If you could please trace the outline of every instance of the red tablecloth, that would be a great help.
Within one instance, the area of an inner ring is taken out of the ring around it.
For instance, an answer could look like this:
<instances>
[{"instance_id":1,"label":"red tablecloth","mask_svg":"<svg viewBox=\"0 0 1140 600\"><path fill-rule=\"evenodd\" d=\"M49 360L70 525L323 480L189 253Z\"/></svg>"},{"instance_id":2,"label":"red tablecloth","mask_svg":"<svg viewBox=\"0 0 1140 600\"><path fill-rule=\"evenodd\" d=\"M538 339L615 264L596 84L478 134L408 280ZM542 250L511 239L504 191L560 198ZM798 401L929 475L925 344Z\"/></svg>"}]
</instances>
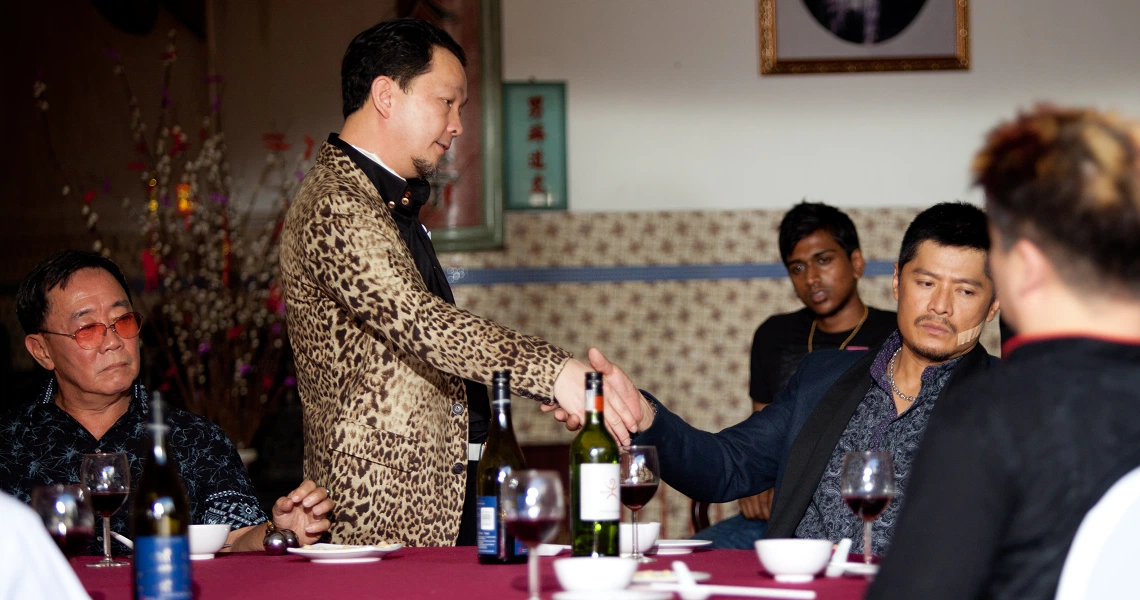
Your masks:
<instances>
[{"instance_id":1,"label":"red tablecloth","mask_svg":"<svg viewBox=\"0 0 1140 600\"><path fill-rule=\"evenodd\" d=\"M473 548L442 547L438 548L404 548L376 563L343 565L310 563L305 559L290 555L273 557L260 553L221 554L213 560L192 562L195 593L198 600L238 598L246 600L279 600L308 597L334 599L377 598L461 598L465 600L523 600L526 596L526 565L479 565ZM815 589L818 600L859 600L865 593L867 583L864 579L851 577L831 579L820 578L806 585L785 585L777 583L763 571L754 552L741 550L713 550L678 556L662 556L657 563L643 565L641 569L667 569L673 559L683 560L692 570L709 572L713 577L707 583ZM75 569L93 600L127 600L131 598L131 568L92 569L85 566L98 557L82 557ZM561 589L553 573L552 558L542 557L543 598Z\"/></svg>"}]
</instances>

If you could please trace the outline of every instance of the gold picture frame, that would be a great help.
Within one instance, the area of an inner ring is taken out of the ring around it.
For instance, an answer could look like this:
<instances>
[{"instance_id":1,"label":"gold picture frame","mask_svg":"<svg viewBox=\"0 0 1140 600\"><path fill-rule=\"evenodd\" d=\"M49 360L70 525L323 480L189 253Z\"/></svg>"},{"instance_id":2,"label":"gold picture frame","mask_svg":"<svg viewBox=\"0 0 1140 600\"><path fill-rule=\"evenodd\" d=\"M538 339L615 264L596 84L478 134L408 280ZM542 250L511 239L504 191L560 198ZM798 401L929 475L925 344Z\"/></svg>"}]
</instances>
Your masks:
<instances>
[{"instance_id":1,"label":"gold picture frame","mask_svg":"<svg viewBox=\"0 0 1140 600\"><path fill-rule=\"evenodd\" d=\"M898 9L888 0L881 10L910 10L914 12L901 16L905 23L888 38L878 41L854 41L851 34L867 36L867 30L840 27L851 22L846 15L851 11L844 9L843 17L837 18L832 7L840 4L831 0L758 0L759 44L759 63L761 75L788 74L963 70L970 69L969 0L926 0L916 7L913 1ZM824 10L832 18L825 23Z\"/></svg>"}]
</instances>

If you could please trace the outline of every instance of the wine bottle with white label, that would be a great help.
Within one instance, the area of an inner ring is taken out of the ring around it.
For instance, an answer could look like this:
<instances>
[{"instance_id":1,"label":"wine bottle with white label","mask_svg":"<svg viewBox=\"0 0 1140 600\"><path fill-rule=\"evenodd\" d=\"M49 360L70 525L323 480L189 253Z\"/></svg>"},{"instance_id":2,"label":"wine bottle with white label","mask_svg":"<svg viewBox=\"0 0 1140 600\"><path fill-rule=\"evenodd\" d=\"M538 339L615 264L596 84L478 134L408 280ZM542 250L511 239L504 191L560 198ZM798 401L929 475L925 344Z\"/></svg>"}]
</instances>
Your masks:
<instances>
[{"instance_id":1,"label":"wine bottle with white label","mask_svg":"<svg viewBox=\"0 0 1140 600\"><path fill-rule=\"evenodd\" d=\"M592 372L586 375L586 421L581 431L573 441L570 451L571 520L572 556L619 556L619 525L621 513L619 451L617 443L605 427L603 417L604 399L601 373Z\"/></svg>"},{"instance_id":2,"label":"wine bottle with white label","mask_svg":"<svg viewBox=\"0 0 1140 600\"><path fill-rule=\"evenodd\" d=\"M134 596L136 600L191 600L192 594L188 534L190 519L189 501L168 442L169 429L164 420L164 405L157 391L149 404L151 449L146 459L132 508L131 517L134 540Z\"/></svg>"},{"instance_id":3,"label":"wine bottle with white label","mask_svg":"<svg viewBox=\"0 0 1140 600\"><path fill-rule=\"evenodd\" d=\"M510 370L493 372L491 409L492 413L486 444L478 464L476 485L477 503L477 549L479 562L483 564L512 564L526 562L526 547L516 541L505 527L503 512L499 503L500 489L513 470L526 469L525 461L514 434L511 418Z\"/></svg>"}]
</instances>

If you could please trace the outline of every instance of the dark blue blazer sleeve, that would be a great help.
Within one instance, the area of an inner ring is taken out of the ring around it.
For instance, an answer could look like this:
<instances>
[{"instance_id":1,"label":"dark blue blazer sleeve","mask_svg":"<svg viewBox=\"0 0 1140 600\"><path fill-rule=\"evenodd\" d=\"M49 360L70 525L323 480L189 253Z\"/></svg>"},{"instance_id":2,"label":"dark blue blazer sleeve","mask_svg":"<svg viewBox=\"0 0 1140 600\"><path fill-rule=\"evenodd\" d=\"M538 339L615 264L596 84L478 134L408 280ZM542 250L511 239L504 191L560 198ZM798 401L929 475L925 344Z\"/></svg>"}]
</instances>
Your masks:
<instances>
[{"instance_id":1,"label":"dark blue blazer sleeve","mask_svg":"<svg viewBox=\"0 0 1140 600\"><path fill-rule=\"evenodd\" d=\"M791 445L803 424L822 396L842 373L864 353L858 352L816 352L803 360L788 384L764 410L754 412L745 420L718 433L702 431L686 423L647 392L642 392L658 409L653 425L634 436L632 444L657 446L663 481L696 501L725 502L756 494L779 485Z\"/></svg>"}]
</instances>

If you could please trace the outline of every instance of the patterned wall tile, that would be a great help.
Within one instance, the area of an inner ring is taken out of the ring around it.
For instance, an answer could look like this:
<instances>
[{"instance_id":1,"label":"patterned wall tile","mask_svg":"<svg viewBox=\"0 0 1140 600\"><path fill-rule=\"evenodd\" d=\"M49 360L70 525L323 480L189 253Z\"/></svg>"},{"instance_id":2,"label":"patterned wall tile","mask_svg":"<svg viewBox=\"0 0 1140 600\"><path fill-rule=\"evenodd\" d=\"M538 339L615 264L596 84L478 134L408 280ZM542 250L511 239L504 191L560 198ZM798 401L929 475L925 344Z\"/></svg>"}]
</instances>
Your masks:
<instances>
[{"instance_id":1,"label":"patterned wall tile","mask_svg":"<svg viewBox=\"0 0 1140 600\"><path fill-rule=\"evenodd\" d=\"M750 344L755 328L770 315L801 308L787 278L774 279L755 279L457 286L454 291L458 305L511 327L542 337L583 357L590 346L597 346L630 375L639 387L649 390L690 423L703 430L716 431L745 419L752 407L747 393ZM488 268L730 264L778 262L777 231L782 212L773 211L657 212L653 213L507 213L507 246L503 251L440 255L444 267ZM847 211L859 230L864 255L870 260L889 260L896 257L903 232L919 209L854 209ZM522 444L569 443L573 435L531 403L517 401L514 408L516 432ZM689 536L688 498L666 487L644 511L645 518L663 521L667 538ZM866 277L860 284L861 295L869 305L892 309L891 276ZM712 508L713 521L736 514L736 502ZM995 353L997 346L996 326L983 333L983 343Z\"/></svg>"}]
</instances>

